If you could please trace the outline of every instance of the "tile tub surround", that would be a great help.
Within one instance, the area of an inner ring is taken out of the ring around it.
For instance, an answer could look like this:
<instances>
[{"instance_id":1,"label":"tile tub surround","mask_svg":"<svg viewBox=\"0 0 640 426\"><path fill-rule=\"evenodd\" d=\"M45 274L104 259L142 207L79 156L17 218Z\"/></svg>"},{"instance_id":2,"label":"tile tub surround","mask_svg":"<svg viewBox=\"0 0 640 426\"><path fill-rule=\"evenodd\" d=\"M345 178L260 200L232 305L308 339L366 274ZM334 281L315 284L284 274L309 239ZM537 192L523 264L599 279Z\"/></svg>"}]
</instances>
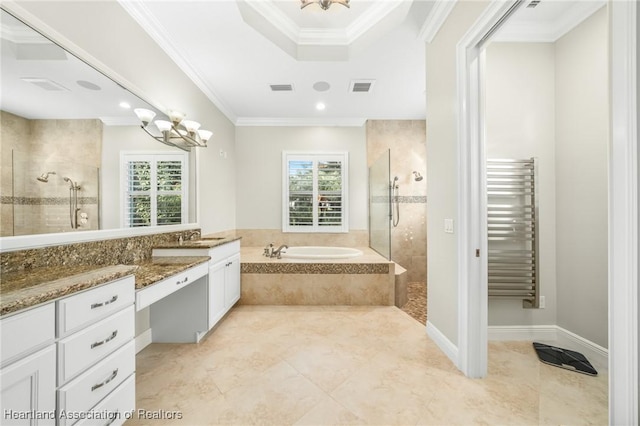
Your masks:
<instances>
[{"instance_id":1,"label":"tile tub surround","mask_svg":"<svg viewBox=\"0 0 640 426\"><path fill-rule=\"evenodd\" d=\"M282 244L290 246L327 246L354 247L369 246L369 238L367 230L352 230L347 233L284 233L279 229L237 229L234 234L242 238L243 245L249 247L264 247L270 243L272 243L277 247Z\"/></svg>"},{"instance_id":2,"label":"tile tub surround","mask_svg":"<svg viewBox=\"0 0 640 426\"><path fill-rule=\"evenodd\" d=\"M356 258L344 259L284 259L268 258L263 256L263 247L242 247L241 252L241 272L242 288L240 304L253 305L393 305L395 301L395 284L394 264L367 247L358 247L364 254Z\"/></svg>"},{"instance_id":3,"label":"tile tub surround","mask_svg":"<svg viewBox=\"0 0 640 426\"><path fill-rule=\"evenodd\" d=\"M344 307L248 306L235 307L222 324L199 345L179 344L152 344L138 354L136 365L136 408L150 411L177 410L183 415L181 420L148 420L135 415L126 425L239 425L262 424L285 425L373 424L378 425L469 425L476 424L509 425L607 424L608 377L605 371L595 378L540 363L530 342L488 342L488 378L470 379L463 376L425 333L425 327L395 307Z\"/></svg>"}]
</instances>

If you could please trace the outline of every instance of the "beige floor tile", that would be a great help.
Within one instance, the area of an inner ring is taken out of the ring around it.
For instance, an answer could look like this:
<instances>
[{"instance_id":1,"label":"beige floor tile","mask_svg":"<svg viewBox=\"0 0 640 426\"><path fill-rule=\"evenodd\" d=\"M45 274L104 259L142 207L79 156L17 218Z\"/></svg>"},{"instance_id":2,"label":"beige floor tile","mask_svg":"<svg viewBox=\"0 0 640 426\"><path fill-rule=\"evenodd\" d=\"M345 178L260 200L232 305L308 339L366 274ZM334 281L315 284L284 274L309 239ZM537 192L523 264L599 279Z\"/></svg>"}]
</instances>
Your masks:
<instances>
[{"instance_id":1,"label":"beige floor tile","mask_svg":"<svg viewBox=\"0 0 640 426\"><path fill-rule=\"evenodd\" d=\"M319 425L345 424L410 425L452 425L607 424L608 387L606 371L595 378L540 363L530 342L491 342L489 346L489 375L483 379L467 379L426 335L424 326L395 307L295 306L242 306L236 307L200 344L152 344L137 355L136 399L138 409L178 411L184 418L173 420L147 420L134 417L126 425L214 425L218 424Z\"/></svg>"}]
</instances>

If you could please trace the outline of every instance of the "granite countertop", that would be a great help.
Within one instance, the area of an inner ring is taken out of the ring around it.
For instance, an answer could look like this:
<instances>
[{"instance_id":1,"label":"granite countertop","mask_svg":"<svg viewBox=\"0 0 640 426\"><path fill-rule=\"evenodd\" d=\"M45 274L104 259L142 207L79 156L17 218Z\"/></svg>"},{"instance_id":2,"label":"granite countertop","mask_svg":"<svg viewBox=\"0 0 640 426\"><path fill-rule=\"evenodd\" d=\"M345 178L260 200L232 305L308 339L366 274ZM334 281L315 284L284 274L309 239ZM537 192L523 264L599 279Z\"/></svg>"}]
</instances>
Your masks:
<instances>
[{"instance_id":1,"label":"granite countertop","mask_svg":"<svg viewBox=\"0 0 640 426\"><path fill-rule=\"evenodd\" d=\"M0 316L8 314L69 295L79 291L91 288L135 273L137 266L133 265L122 265L100 266L93 265L71 266L62 265L54 267L37 268L32 270L6 274L2 274L0 284Z\"/></svg>"},{"instance_id":2,"label":"granite countertop","mask_svg":"<svg viewBox=\"0 0 640 426\"><path fill-rule=\"evenodd\" d=\"M199 264L207 262L211 259L207 256L196 256L192 257L155 257L134 265L110 265L106 266L94 265L66 266L47 267L6 274L2 274L0 282L0 316L2 316L63 297L133 274L135 275L136 289L140 289Z\"/></svg>"},{"instance_id":3,"label":"granite countertop","mask_svg":"<svg viewBox=\"0 0 640 426\"><path fill-rule=\"evenodd\" d=\"M136 290L142 289L168 277L188 269L199 264L210 261L210 257L206 256L190 256L164 257L160 256L158 257L152 257L150 260L137 264L137 269L135 273L136 285Z\"/></svg>"},{"instance_id":4,"label":"granite countertop","mask_svg":"<svg viewBox=\"0 0 640 426\"><path fill-rule=\"evenodd\" d=\"M206 235L198 239L192 240L186 240L180 243L179 241L157 245L153 248L179 248L183 249L185 248L190 249L197 248L197 249L204 248L206 249L213 248L242 238L234 235L223 236L219 236L215 235Z\"/></svg>"}]
</instances>

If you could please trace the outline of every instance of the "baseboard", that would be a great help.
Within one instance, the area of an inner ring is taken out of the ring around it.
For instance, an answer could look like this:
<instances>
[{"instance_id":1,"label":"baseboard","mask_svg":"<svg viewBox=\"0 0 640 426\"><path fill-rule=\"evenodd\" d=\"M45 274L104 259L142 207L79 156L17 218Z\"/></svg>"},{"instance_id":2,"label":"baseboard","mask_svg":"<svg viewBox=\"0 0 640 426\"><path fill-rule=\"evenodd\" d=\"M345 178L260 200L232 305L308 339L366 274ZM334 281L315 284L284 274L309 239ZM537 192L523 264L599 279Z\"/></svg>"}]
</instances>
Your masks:
<instances>
[{"instance_id":1,"label":"baseboard","mask_svg":"<svg viewBox=\"0 0 640 426\"><path fill-rule=\"evenodd\" d=\"M491 341L543 341L541 340L553 341L557 340L558 328L556 325L540 325L536 326L488 326L488 340Z\"/></svg>"},{"instance_id":2,"label":"baseboard","mask_svg":"<svg viewBox=\"0 0 640 426\"><path fill-rule=\"evenodd\" d=\"M580 336L561 327L557 327L558 331L558 342L557 346L572 350L577 351L585 355L592 365L599 371L604 370L608 370L608 349L603 347Z\"/></svg>"},{"instance_id":3,"label":"baseboard","mask_svg":"<svg viewBox=\"0 0 640 426\"><path fill-rule=\"evenodd\" d=\"M431 322L427 321L426 326L426 333L434 342L457 367L458 364L458 348L438 329Z\"/></svg>"},{"instance_id":4,"label":"baseboard","mask_svg":"<svg viewBox=\"0 0 640 426\"><path fill-rule=\"evenodd\" d=\"M608 351L607 349L561 327L554 325L543 325L541 326L492 326L488 327L488 339L491 341L536 341L576 351L584 354L593 366L599 371L608 369Z\"/></svg>"},{"instance_id":5,"label":"baseboard","mask_svg":"<svg viewBox=\"0 0 640 426\"><path fill-rule=\"evenodd\" d=\"M153 329L149 328L135 337L135 340L136 354L140 352L142 350L147 346L152 343L152 330Z\"/></svg>"}]
</instances>

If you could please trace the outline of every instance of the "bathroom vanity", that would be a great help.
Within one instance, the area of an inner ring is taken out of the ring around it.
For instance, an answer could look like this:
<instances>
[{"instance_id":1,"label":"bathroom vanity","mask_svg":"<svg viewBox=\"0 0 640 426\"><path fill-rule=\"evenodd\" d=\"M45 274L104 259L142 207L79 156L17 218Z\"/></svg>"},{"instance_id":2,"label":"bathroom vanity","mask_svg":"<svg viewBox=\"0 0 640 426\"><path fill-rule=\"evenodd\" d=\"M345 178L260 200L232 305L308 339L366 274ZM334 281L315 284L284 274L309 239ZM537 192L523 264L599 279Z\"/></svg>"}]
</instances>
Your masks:
<instances>
[{"instance_id":1,"label":"bathroom vanity","mask_svg":"<svg viewBox=\"0 0 640 426\"><path fill-rule=\"evenodd\" d=\"M87 412L105 416L101 420L115 425L125 423L125 414L135 409L134 276L135 267L119 265L113 267L99 268L85 275L81 274L44 283L41 288L27 288L21 299L3 301L3 315L7 310L18 309L0 317L1 361L0 379L1 387L1 407L3 418L8 424L55 424L62 425L95 423L96 418L87 419ZM60 292L70 295L55 298Z\"/></svg>"},{"instance_id":2,"label":"bathroom vanity","mask_svg":"<svg viewBox=\"0 0 640 426\"><path fill-rule=\"evenodd\" d=\"M136 312L148 308L153 342L198 342L211 330L240 298L240 238L217 238L179 243L154 242L153 257L140 259L133 265L120 264L107 266L61 264L2 272L0 308L0 409L3 424L34 424L67 425L98 424L120 425L135 411L135 398ZM117 252L118 241L112 240L75 248L80 252L96 245L104 246L105 252ZM48 252L33 252L39 258L47 257Z\"/></svg>"},{"instance_id":3,"label":"bathroom vanity","mask_svg":"<svg viewBox=\"0 0 640 426\"><path fill-rule=\"evenodd\" d=\"M157 260L161 257L206 256L210 258L208 265L208 279L206 297L208 309L207 316L207 330L213 328L240 298L241 291L240 268L240 242L238 238L205 237L199 240L180 242L176 244L169 244L164 247L153 249L153 255ZM155 334L154 316L152 311L152 325Z\"/></svg>"}]
</instances>

